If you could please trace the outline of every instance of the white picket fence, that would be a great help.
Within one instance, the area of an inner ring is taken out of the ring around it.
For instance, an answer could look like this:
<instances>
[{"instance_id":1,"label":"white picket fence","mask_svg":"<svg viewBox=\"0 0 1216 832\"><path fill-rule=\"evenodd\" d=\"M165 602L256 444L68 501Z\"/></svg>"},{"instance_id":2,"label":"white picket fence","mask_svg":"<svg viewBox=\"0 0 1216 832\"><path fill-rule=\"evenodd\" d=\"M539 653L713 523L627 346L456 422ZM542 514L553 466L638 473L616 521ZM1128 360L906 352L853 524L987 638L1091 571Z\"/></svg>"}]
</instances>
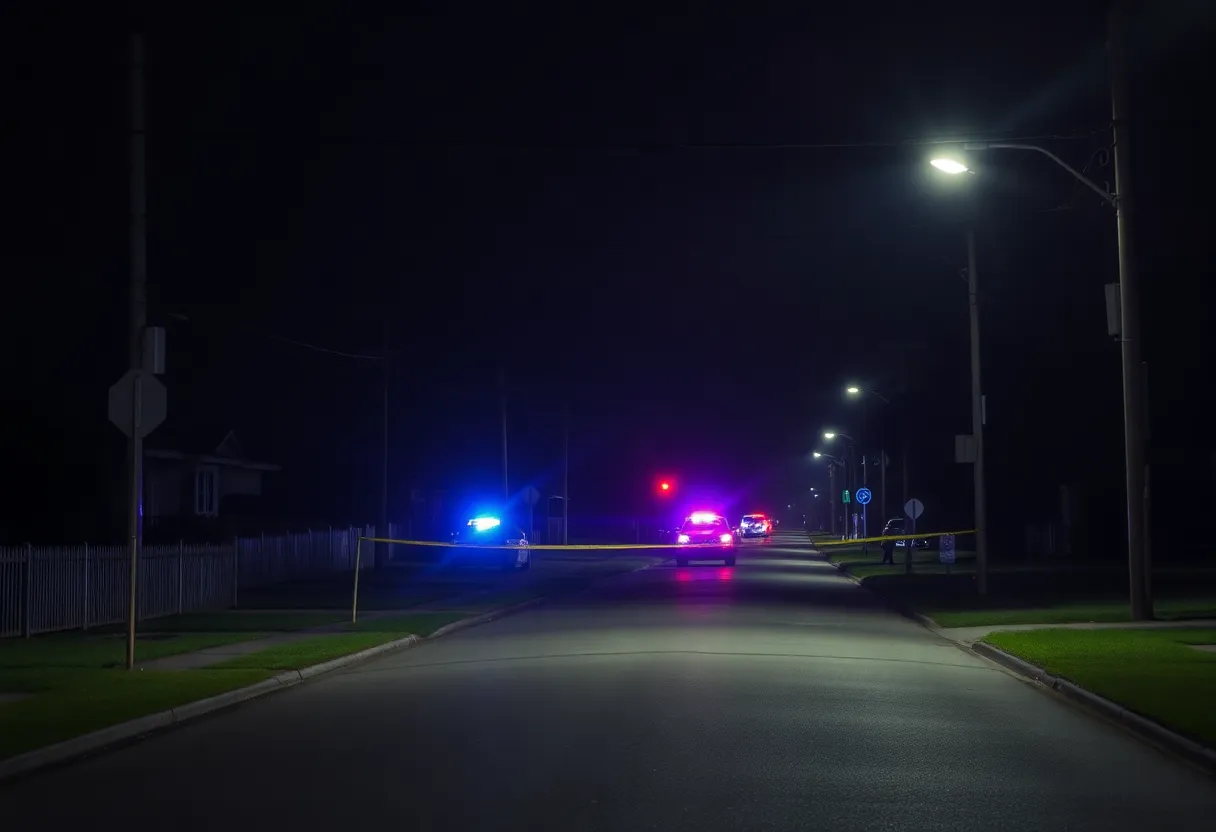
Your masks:
<instances>
[{"instance_id":1,"label":"white picket fence","mask_svg":"<svg viewBox=\"0 0 1216 832\"><path fill-rule=\"evenodd\" d=\"M290 581L315 579L353 570L359 536L376 536L372 526L237 538L223 545L182 543L144 546L138 565L138 618L145 619L198 610L239 606L240 590ZM130 569L129 547L120 545L0 546L0 638L115 624L126 621L129 603ZM373 558L362 559L361 568L371 567Z\"/></svg>"}]
</instances>

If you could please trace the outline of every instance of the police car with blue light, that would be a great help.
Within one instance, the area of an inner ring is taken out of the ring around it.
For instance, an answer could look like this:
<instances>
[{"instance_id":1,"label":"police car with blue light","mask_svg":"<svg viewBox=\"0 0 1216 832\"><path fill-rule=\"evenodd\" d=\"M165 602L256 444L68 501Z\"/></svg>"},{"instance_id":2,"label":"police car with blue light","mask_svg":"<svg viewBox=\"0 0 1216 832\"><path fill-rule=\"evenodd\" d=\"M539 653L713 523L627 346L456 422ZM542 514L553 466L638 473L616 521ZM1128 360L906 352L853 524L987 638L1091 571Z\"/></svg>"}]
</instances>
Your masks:
<instances>
[{"instance_id":1,"label":"police car with blue light","mask_svg":"<svg viewBox=\"0 0 1216 832\"><path fill-rule=\"evenodd\" d=\"M453 559L463 564L521 570L529 570L531 564L529 542L526 535L522 530L497 516L482 515L468 519L464 528L452 534L451 542L460 547Z\"/></svg>"}]
</instances>

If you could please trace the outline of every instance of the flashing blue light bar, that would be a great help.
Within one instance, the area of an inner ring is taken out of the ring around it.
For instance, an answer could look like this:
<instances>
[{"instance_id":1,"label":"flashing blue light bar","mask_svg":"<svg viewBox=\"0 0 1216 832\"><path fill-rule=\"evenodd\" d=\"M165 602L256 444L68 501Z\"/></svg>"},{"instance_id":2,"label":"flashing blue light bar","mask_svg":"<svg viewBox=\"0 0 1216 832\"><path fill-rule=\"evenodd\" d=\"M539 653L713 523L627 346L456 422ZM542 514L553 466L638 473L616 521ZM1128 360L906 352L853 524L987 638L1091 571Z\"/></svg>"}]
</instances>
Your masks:
<instances>
[{"instance_id":1,"label":"flashing blue light bar","mask_svg":"<svg viewBox=\"0 0 1216 832\"><path fill-rule=\"evenodd\" d=\"M496 517L487 517L471 518L466 525L474 527L475 531L480 532L495 528L501 525L500 519Z\"/></svg>"}]
</instances>

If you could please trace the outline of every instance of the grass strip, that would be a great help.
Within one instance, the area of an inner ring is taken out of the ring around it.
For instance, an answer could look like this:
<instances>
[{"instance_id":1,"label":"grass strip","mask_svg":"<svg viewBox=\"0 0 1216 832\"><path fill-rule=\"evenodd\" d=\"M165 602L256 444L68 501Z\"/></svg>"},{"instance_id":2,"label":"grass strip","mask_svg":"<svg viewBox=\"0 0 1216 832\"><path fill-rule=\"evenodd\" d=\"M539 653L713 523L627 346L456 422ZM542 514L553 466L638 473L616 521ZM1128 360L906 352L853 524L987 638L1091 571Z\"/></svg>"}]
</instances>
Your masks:
<instances>
[{"instance_id":1,"label":"grass strip","mask_svg":"<svg viewBox=\"0 0 1216 832\"><path fill-rule=\"evenodd\" d=\"M1216 653L1199 650L1192 645L1216 645L1216 629L1123 630L1119 629L1095 630L1052 629L989 634L984 641L1046 670L1055 675L1213 748L1216 742Z\"/></svg>"}]
</instances>

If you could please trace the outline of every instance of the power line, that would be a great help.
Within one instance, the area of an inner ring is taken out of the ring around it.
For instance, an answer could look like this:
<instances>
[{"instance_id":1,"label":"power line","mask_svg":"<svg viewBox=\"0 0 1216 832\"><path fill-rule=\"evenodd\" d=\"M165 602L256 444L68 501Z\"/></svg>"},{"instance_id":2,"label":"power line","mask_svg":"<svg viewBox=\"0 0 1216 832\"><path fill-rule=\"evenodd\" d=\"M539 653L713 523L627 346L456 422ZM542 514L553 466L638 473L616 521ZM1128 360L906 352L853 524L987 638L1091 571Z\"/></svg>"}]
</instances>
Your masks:
<instances>
[{"instance_id":1,"label":"power line","mask_svg":"<svg viewBox=\"0 0 1216 832\"><path fill-rule=\"evenodd\" d=\"M347 358L360 360L381 361L385 360L386 355L377 355L352 353L312 344L306 342L269 332L256 330L246 327L247 331L278 341L301 348L321 353Z\"/></svg>"},{"instance_id":2,"label":"power line","mask_svg":"<svg viewBox=\"0 0 1216 832\"><path fill-rule=\"evenodd\" d=\"M1034 142L1086 140L1111 126L1107 124L1100 127L1025 135L978 131L930 137L908 137L877 139L848 139L802 142L762 142L556 141L502 137L481 139L451 137L428 139L382 132L356 133L285 129L153 129L148 132L151 139L173 136L219 141L274 141L288 135L293 143L307 142L328 144L374 144L424 150L438 150L612 152L713 151L745 152L919 147L972 142ZM109 128L97 128L102 132L109 132Z\"/></svg>"},{"instance_id":3,"label":"power line","mask_svg":"<svg viewBox=\"0 0 1216 832\"><path fill-rule=\"evenodd\" d=\"M234 328L255 335L284 343L303 349L350 359L376 361L384 361L387 356L381 355L357 353L339 350L303 341L245 325L237 325L229 328ZM192 318L180 313L168 313L168 317L188 323L196 323Z\"/></svg>"}]
</instances>

